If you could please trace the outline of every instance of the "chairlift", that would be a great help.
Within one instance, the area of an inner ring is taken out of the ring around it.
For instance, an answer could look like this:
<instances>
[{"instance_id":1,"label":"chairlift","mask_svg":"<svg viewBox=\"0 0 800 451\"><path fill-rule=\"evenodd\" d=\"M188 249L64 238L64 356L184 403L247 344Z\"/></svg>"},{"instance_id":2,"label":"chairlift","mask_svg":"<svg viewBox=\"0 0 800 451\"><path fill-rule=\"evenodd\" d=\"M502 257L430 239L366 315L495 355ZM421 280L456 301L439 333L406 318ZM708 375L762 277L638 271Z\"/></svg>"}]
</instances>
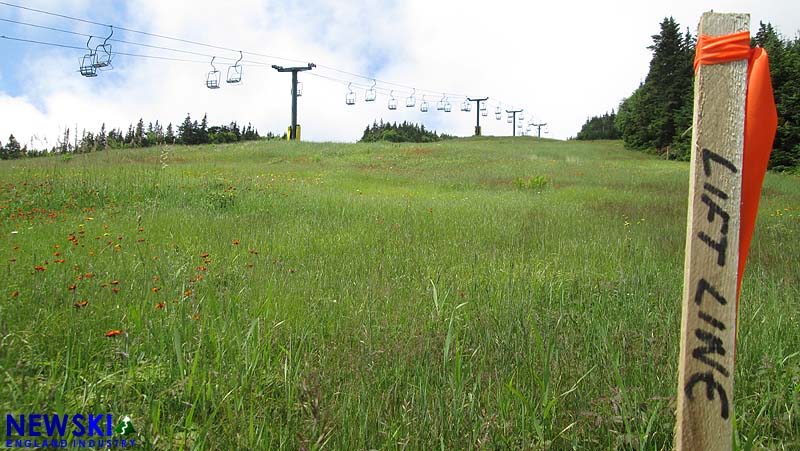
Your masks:
<instances>
[{"instance_id":1,"label":"chairlift","mask_svg":"<svg viewBox=\"0 0 800 451\"><path fill-rule=\"evenodd\" d=\"M442 111L444 111L445 107L446 100L446 96L444 94L442 98L438 103L437 101L437 110Z\"/></svg>"},{"instance_id":2,"label":"chairlift","mask_svg":"<svg viewBox=\"0 0 800 451\"><path fill-rule=\"evenodd\" d=\"M520 121L524 121L524 112L522 111L520 111L517 116L517 117Z\"/></svg>"},{"instance_id":3,"label":"chairlift","mask_svg":"<svg viewBox=\"0 0 800 451\"><path fill-rule=\"evenodd\" d=\"M465 100L462 104L461 111L467 112L471 112L472 107L472 103L468 100L470 99L465 99Z\"/></svg>"},{"instance_id":4,"label":"chairlift","mask_svg":"<svg viewBox=\"0 0 800 451\"><path fill-rule=\"evenodd\" d=\"M352 83L351 82L348 86L348 90L349 90L348 94L346 96L346 104L349 105L355 105L356 101L356 96L355 92L352 91L351 87Z\"/></svg>"},{"instance_id":5,"label":"chairlift","mask_svg":"<svg viewBox=\"0 0 800 451\"><path fill-rule=\"evenodd\" d=\"M480 103L480 110L481 112L488 111L488 108L485 101L481 102Z\"/></svg>"},{"instance_id":6,"label":"chairlift","mask_svg":"<svg viewBox=\"0 0 800 451\"><path fill-rule=\"evenodd\" d=\"M373 78L373 84L370 88L366 90L365 95L365 101L367 102L371 102L376 100L377 93L375 88L377 83Z\"/></svg>"},{"instance_id":7,"label":"chairlift","mask_svg":"<svg viewBox=\"0 0 800 451\"><path fill-rule=\"evenodd\" d=\"M393 95L393 91L390 91L390 97L388 103L388 109L391 110L396 110L397 108L397 102Z\"/></svg>"},{"instance_id":8,"label":"chairlift","mask_svg":"<svg viewBox=\"0 0 800 451\"><path fill-rule=\"evenodd\" d=\"M510 114L507 118L507 123L512 123L513 121L513 120L511 115Z\"/></svg>"},{"instance_id":9,"label":"chairlift","mask_svg":"<svg viewBox=\"0 0 800 451\"><path fill-rule=\"evenodd\" d=\"M416 91L414 87L412 94L408 97L406 99L406 107L410 108L414 107L416 103L415 93Z\"/></svg>"},{"instance_id":10,"label":"chairlift","mask_svg":"<svg viewBox=\"0 0 800 451\"><path fill-rule=\"evenodd\" d=\"M212 71L208 72L207 77L206 84L207 88L212 89L219 89L220 87L221 74L219 70L217 70L213 63L215 56L211 60Z\"/></svg>"},{"instance_id":11,"label":"chairlift","mask_svg":"<svg viewBox=\"0 0 800 451\"><path fill-rule=\"evenodd\" d=\"M483 106L480 110L481 116L485 117L488 116L488 109L487 109L484 107Z\"/></svg>"},{"instance_id":12,"label":"chairlift","mask_svg":"<svg viewBox=\"0 0 800 451\"><path fill-rule=\"evenodd\" d=\"M518 123L517 121L517 125L516 123L517 128L522 129L523 126L523 122L519 121Z\"/></svg>"},{"instance_id":13,"label":"chairlift","mask_svg":"<svg viewBox=\"0 0 800 451\"><path fill-rule=\"evenodd\" d=\"M90 46L90 42L93 37L94 36L90 36L87 42L87 48L89 51L89 53L85 54L80 61L80 65L79 70L82 76L91 78L97 76L97 69L94 64L96 59L96 55L94 51Z\"/></svg>"},{"instance_id":14,"label":"chairlift","mask_svg":"<svg viewBox=\"0 0 800 451\"><path fill-rule=\"evenodd\" d=\"M98 45L95 49L95 59L93 64L95 68L103 69L111 66L112 55L111 50L111 44L108 44L109 39L113 36L114 31L112 26L110 26L111 32L109 36L105 38L103 44Z\"/></svg>"},{"instance_id":15,"label":"chairlift","mask_svg":"<svg viewBox=\"0 0 800 451\"><path fill-rule=\"evenodd\" d=\"M303 92L303 83L301 82L297 82L296 92L296 96L299 97L301 97Z\"/></svg>"},{"instance_id":16,"label":"chairlift","mask_svg":"<svg viewBox=\"0 0 800 451\"><path fill-rule=\"evenodd\" d=\"M452 109L451 103L448 101L446 101L444 107L444 111L450 113Z\"/></svg>"},{"instance_id":17,"label":"chairlift","mask_svg":"<svg viewBox=\"0 0 800 451\"><path fill-rule=\"evenodd\" d=\"M226 82L229 84L233 84L240 83L242 79L243 72L243 68L240 64L243 58L243 54L240 50L240 57L233 66L229 66L227 73Z\"/></svg>"},{"instance_id":18,"label":"chairlift","mask_svg":"<svg viewBox=\"0 0 800 451\"><path fill-rule=\"evenodd\" d=\"M501 120L502 116L502 112L500 106L497 106L495 112L496 120Z\"/></svg>"},{"instance_id":19,"label":"chairlift","mask_svg":"<svg viewBox=\"0 0 800 451\"><path fill-rule=\"evenodd\" d=\"M425 95L423 95L422 101L420 105L420 111L424 113L427 112L428 112L429 108L428 103L425 98Z\"/></svg>"}]
</instances>

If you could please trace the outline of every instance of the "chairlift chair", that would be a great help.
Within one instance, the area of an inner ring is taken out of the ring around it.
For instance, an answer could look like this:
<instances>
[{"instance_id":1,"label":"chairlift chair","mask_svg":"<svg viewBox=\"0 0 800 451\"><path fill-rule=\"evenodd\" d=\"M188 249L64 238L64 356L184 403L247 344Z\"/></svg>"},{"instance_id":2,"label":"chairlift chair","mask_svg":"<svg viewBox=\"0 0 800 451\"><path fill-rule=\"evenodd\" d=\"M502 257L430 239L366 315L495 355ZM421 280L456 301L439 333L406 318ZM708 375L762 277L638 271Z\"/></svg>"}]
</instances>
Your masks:
<instances>
[{"instance_id":1,"label":"chairlift chair","mask_svg":"<svg viewBox=\"0 0 800 451\"><path fill-rule=\"evenodd\" d=\"M365 101L368 102L372 102L376 100L377 93L375 89L376 83L375 79L374 81L373 79L373 84L370 88L366 90L365 95Z\"/></svg>"},{"instance_id":2,"label":"chairlift chair","mask_svg":"<svg viewBox=\"0 0 800 451\"><path fill-rule=\"evenodd\" d=\"M79 71L82 76L91 78L97 76L97 69L94 64L96 59L96 55L94 51L90 46L90 42L93 37L94 36L90 36L87 42L87 48L89 51L89 53L85 54L80 61Z\"/></svg>"},{"instance_id":3,"label":"chairlift chair","mask_svg":"<svg viewBox=\"0 0 800 451\"><path fill-rule=\"evenodd\" d=\"M446 96L443 96L437 104L437 110L440 111L444 111L445 107L446 100Z\"/></svg>"},{"instance_id":4,"label":"chairlift chair","mask_svg":"<svg viewBox=\"0 0 800 451\"><path fill-rule=\"evenodd\" d=\"M496 120L501 120L502 116L501 108L498 106L495 111Z\"/></svg>"},{"instance_id":5,"label":"chairlift chair","mask_svg":"<svg viewBox=\"0 0 800 451\"><path fill-rule=\"evenodd\" d=\"M520 121L524 121L524 111L523 113L522 111L518 113L517 117Z\"/></svg>"},{"instance_id":6,"label":"chairlift chair","mask_svg":"<svg viewBox=\"0 0 800 451\"><path fill-rule=\"evenodd\" d=\"M393 95L393 91L390 91L390 97L388 103L388 109L391 110L396 110L397 108L397 102Z\"/></svg>"},{"instance_id":7,"label":"chairlift chair","mask_svg":"<svg viewBox=\"0 0 800 451\"><path fill-rule=\"evenodd\" d=\"M481 108L480 113L482 114L480 115L484 117L488 116L488 109L484 108Z\"/></svg>"},{"instance_id":8,"label":"chairlift chair","mask_svg":"<svg viewBox=\"0 0 800 451\"><path fill-rule=\"evenodd\" d=\"M243 58L243 54L240 50L240 57L233 66L229 66L227 73L226 82L229 84L236 84L241 82L243 73L243 68L240 64Z\"/></svg>"},{"instance_id":9,"label":"chairlift chair","mask_svg":"<svg viewBox=\"0 0 800 451\"><path fill-rule=\"evenodd\" d=\"M420 105L420 111L424 113L427 112L428 112L429 108L428 103L426 100L424 94L423 97L422 101Z\"/></svg>"},{"instance_id":10,"label":"chairlift chair","mask_svg":"<svg viewBox=\"0 0 800 451\"><path fill-rule=\"evenodd\" d=\"M355 92L352 91L351 87L352 83L351 82L348 86L348 90L349 90L348 94L346 96L346 104L349 105L355 105L356 101L356 96Z\"/></svg>"},{"instance_id":11,"label":"chairlift chair","mask_svg":"<svg viewBox=\"0 0 800 451\"><path fill-rule=\"evenodd\" d=\"M212 71L208 72L207 77L206 84L207 88L212 89L219 89L220 87L221 74L219 70L217 70L213 63L215 57L212 57L211 65L212 67Z\"/></svg>"},{"instance_id":12,"label":"chairlift chair","mask_svg":"<svg viewBox=\"0 0 800 451\"><path fill-rule=\"evenodd\" d=\"M406 107L411 108L415 106L416 102L415 93L415 88L414 90L410 96L406 98Z\"/></svg>"},{"instance_id":13,"label":"chairlift chair","mask_svg":"<svg viewBox=\"0 0 800 451\"><path fill-rule=\"evenodd\" d=\"M89 77L89 78L97 76L97 69L94 65L94 61L95 61L93 52L83 56L81 60L80 67L80 74L85 77Z\"/></svg>"},{"instance_id":14,"label":"chairlift chair","mask_svg":"<svg viewBox=\"0 0 800 451\"><path fill-rule=\"evenodd\" d=\"M465 112L471 112L472 107L472 103L467 99L463 102L461 110Z\"/></svg>"},{"instance_id":15,"label":"chairlift chair","mask_svg":"<svg viewBox=\"0 0 800 451\"><path fill-rule=\"evenodd\" d=\"M448 101L445 102L444 111L450 113L452 109L451 103Z\"/></svg>"},{"instance_id":16,"label":"chairlift chair","mask_svg":"<svg viewBox=\"0 0 800 451\"><path fill-rule=\"evenodd\" d=\"M110 26L111 32L109 36L105 38L104 42L95 48L95 57L93 65L96 68L102 69L111 66L112 55L111 50L111 44L108 44L109 39L114 35L113 26Z\"/></svg>"},{"instance_id":17,"label":"chairlift chair","mask_svg":"<svg viewBox=\"0 0 800 451\"><path fill-rule=\"evenodd\" d=\"M297 84L296 91L296 96L298 97L302 96L303 90L303 84L302 82L298 82Z\"/></svg>"},{"instance_id":18,"label":"chairlift chair","mask_svg":"<svg viewBox=\"0 0 800 451\"><path fill-rule=\"evenodd\" d=\"M517 122L516 126L518 127L516 128L522 129L523 125L523 124L520 120L519 122Z\"/></svg>"},{"instance_id":19,"label":"chairlift chair","mask_svg":"<svg viewBox=\"0 0 800 451\"><path fill-rule=\"evenodd\" d=\"M512 123L513 119L512 121L512 117L510 114L507 118L507 123Z\"/></svg>"}]
</instances>

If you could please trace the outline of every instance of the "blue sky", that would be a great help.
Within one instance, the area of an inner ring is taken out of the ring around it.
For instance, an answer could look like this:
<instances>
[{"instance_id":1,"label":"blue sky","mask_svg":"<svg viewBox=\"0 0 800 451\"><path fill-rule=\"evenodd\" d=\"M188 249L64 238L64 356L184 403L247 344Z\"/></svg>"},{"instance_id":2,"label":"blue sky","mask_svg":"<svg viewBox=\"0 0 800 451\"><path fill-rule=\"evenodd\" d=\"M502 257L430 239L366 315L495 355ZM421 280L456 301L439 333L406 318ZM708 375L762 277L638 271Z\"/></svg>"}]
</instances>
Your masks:
<instances>
[{"instance_id":1,"label":"blue sky","mask_svg":"<svg viewBox=\"0 0 800 451\"><path fill-rule=\"evenodd\" d=\"M760 21L771 21L784 35L795 36L800 27L799 9L784 0L751 0L644 2L630 0L602 3L571 0L543 3L521 0L472 1L468 0L342 1L338 0L290 1L238 0L232 2L173 0L27 0L16 4L107 24L262 54L314 62L320 67L301 76L305 91L300 103L300 120L305 140L356 141L366 125L374 120L420 122L438 131L462 135L472 134L475 114L458 111L464 95L492 97L492 108L524 108L527 121L548 122L548 137L566 138L575 134L587 117L613 109L645 78L651 53L646 49L665 15L694 30L704 10L751 12L754 29ZM34 135L48 138L49 145L65 127L96 130L102 125L125 128L142 117L145 121L180 122L188 112L197 118L208 112L211 123L251 122L263 132L285 130L289 114L289 76L272 71L268 65L289 63L264 56L246 55L255 65L245 67L243 84L212 91L205 88L205 77L210 68L205 57L113 42L113 51L188 59L198 62L179 62L115 56L114 69L88 80L77 73L80 51L0 40L0 141L13 132L25 143ZM93 35L106 35L109 29L0 5L0 18L21 21ZM236 53L117 30L115 38L143 44L168 47L218 57L219 68L226 70L225 58L236 58ZM83 37L20 26L0 21L0 34L84 47ZM413 88L417 88L417 107L424 89L432 106L446 92L454 112L424 112L402 105ZM510 135L511 125L490 115L481 122L487 134ZM364 103L364 89L372 82L348 73L377 78L380 95L376 102ZM359 101L353 107L344 104L350 81ZM390 88L402 106L395 112L386 108Z\"/></svg>"}]
</instances>

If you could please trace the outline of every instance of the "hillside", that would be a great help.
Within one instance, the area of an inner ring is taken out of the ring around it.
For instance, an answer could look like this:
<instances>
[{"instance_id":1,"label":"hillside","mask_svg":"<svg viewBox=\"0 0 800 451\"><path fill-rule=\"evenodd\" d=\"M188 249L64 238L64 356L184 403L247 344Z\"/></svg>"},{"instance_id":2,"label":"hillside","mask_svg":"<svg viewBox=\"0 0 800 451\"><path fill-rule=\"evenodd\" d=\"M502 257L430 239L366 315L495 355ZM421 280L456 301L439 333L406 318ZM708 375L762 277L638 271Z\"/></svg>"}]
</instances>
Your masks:
<instances>
[{"instance_id":1,"label":"hillside","mask_svg":"<svg viewBox=\"0 0 800 451\"><path fill-rule=\"evenodd\" d=\"M129 415L148 449L672 449L689 164L625 150L620 142L587 142L483 137L424 144L346 144L271 142L121 150L0 162L0 333L0 362L5 382L0 390L0 410L7 412L106 412ZM741 296L734 406L739 440L767 449L800 448L800 353L800 178L769 173L766 179L759 220Z\"/></svg>"}]
</instances>

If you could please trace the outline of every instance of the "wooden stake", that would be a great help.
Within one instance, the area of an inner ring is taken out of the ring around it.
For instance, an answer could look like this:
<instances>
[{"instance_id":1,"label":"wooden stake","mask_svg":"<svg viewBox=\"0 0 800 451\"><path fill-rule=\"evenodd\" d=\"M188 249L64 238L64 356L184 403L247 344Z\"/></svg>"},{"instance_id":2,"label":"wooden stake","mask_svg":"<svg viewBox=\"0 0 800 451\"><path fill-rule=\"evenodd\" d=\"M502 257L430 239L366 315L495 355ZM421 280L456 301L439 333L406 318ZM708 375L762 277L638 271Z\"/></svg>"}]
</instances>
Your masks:
<instances>
[{"instance_id":1,"label":"wooden stake","mask_svg":"<svg viewBox=\"0 0 800 451\"><path fill-rule=\"evenodd\" d=\"M701 66L695 78L692 149L682 312L675 449L679 451L731 451L732 445L734 354L736 331L737 276L740 224L741 181L744 134L744 119L748 62L744 60L729 63ZM749 14L704 13L699 24L699 35L720 36L749 30Z\"/></svg>"}]
</instances>

